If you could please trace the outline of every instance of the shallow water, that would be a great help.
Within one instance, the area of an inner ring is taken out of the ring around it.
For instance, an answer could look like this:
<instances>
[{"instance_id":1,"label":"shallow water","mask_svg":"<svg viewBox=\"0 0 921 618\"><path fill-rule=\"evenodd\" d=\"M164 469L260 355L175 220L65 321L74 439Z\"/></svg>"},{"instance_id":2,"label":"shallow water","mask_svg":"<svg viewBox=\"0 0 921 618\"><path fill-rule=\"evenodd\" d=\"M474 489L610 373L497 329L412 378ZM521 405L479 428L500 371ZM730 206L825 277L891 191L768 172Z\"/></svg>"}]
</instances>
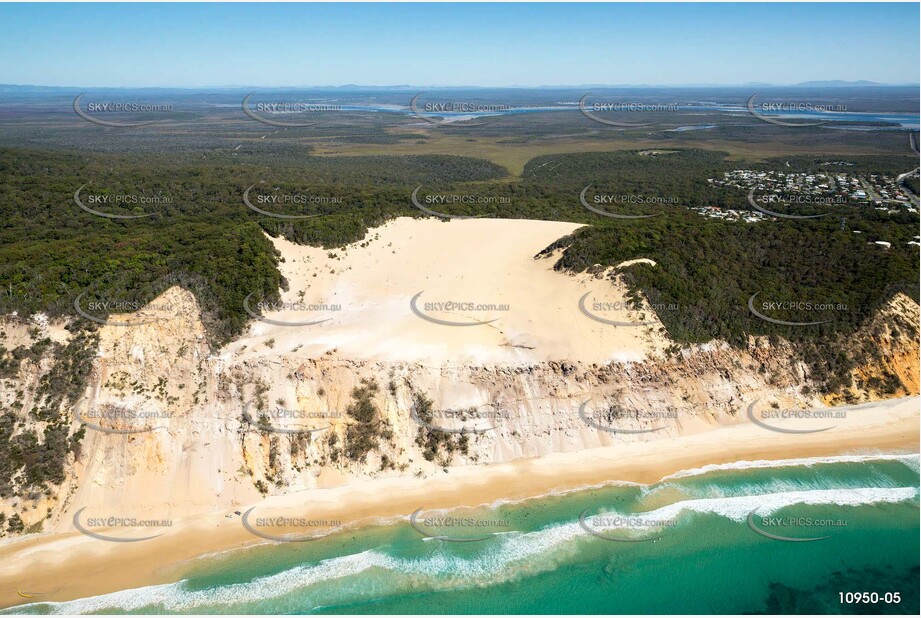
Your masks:
<instances>
[{"instance_id":1,"label":"shallow water","mask_svg":"<svg viewBox=\"0 0 921 618\"><path fill-rule=\"evenodd\" d=\"M854 456L719 465L681 472L652 485L620 484L507 504L454 511L450 514L491 522L483 526L443 525L436 532L452 539L488 537L475 543L426 539L405 520L341 533L315 542L269 544L203 559L185 581L60 603L38 603L16 609L33 613L398 613L918 613L919 459L915 456ZM899 603L841 604L840 592L900 593ZM814 541L777 541L755 530L791 539L821 538Z\"/></svg>"}]
</instances>

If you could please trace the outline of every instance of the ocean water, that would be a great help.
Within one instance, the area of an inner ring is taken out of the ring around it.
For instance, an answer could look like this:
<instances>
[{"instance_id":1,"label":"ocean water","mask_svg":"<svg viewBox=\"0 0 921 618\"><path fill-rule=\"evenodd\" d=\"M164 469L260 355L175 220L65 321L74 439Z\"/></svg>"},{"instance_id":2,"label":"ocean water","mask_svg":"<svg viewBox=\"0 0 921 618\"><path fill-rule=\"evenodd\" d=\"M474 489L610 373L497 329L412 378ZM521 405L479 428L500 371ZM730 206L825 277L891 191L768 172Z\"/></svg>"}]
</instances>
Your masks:
<instances>
[{"instance_id":1,"label":"ocean water","mask_svg":"<svg viewBox=\"0 0 921 618\"><path fill-rule=\"evenodd\" d=\"M796 122L800 119L815 121L883 122L894 123L896 127L881 127L870 125L863 126L860 130L917 130L919 126L919 114L889 112L883 113L861 112L833 112L808 110L802 111L776 110L764 113L765 116L779 117ZM580 111L577 105L557 106L515 107L496 111L474 112L446 112L421 114L429 117L457 121L497 116L567 111L572 112ZM748 115L749 111L746 106L726 105L679 105L676 111L687 112L699 112L703 111L728 113L736 115L740 113ZM412 114L409 109L390 106L381 106L347 105L340 108L347 111L361 111ZM825 128L849 128L829 125ZM670 113L662 113L663 118L668 118ZM689 130L684 128L672 130ZM593 111L589 104L588 110Z\"/></svg>"},{"instance_id":2,"label":"ocean water","mask_svg":"<svg viewBox=\"0 0 921 618\"><path fill-rule=\"evenodd\" d=\"M807 119L812 121L887 122L898 126L881 127L870 125L860 127L827 125L823 128L850 129L867 131L884 130L917 130L919 126L919 115L915 113L887 112L883 113L863 112L834 112L811 110L800 111L774 110L763 114L772 117L782 117L788 120ZM419 112L423 116L455 122L481 118L525 114L553 112L577 112L581 109L576 104L562 105L519 107L489 111L455 112L451 111L431 112ZM744 105L683 105L677 105L676 112L720 112L734 115L751 113ZM393 113L403 115L416 115L407 107L392 105L339 105L341 110L355 112ZM698 130L715 127L701 125L690 127L680 127L671 131ZM669 118L673 112L662 113L663 120ZM594 112L590 103L587 111Z\"/></svg>"},{"instance_id":3,"label":"ocean water","mask_svg":"<svg viewBox=\"0 0 921 618\"><path fill-rule=\"evenodd\" d=\"M615 484L508 504L422 515L415 527L453 540L426 538L405 519L341 532L311 543L272 543L201 559L184 581L59 603L37 603L6 610L39 614L66 613L470 614L771 613L862 613L919 614L919 455L867 455L765 462L742 462L683 471L651 485ZM477 521L476 525L419 521L448 514ZM841 593L877 593L862 602L842 602Z\"/></svg>"},{"instance_id":4,"label":"ocean water","mask_svg":"<svg viewBox=\"0 0 921 618\"><path fill-rule=\"evenodd\" d=\"M682 126L672 129L667 129L667 131L676 132L680 132L700 130L704 130L718 127L715 125L709 124L711 125L692 125Z\"/></svg>"}]
</instances>

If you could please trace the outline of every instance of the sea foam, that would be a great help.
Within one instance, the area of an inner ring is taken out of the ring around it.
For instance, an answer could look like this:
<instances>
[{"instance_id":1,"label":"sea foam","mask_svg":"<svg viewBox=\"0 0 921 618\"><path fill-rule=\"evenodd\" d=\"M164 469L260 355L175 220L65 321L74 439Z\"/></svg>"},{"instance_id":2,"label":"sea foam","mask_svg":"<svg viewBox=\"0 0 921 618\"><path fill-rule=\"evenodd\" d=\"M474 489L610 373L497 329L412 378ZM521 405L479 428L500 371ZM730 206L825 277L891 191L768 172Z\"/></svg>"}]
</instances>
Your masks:
<instances>
[{"instance_id":1,"label":"sea foam","mask_svg":"<svg viewBox=\"0 0 921 618\"><path fill-rule=\"evenodd\" d=\"M451 554L449 546L435 546L431 554L412 559L395 557L378 550L370 550L297 567L250 581L190 591L187 581L135 589L66 602L31 604L34 608L57 614L78 614L115 609L134 611L144 608L160 608L174 612L187 612L197 608L217 607L225 611L231 607L240 608L299 592L298 607L314 607L334 601L329 590L322 594L307 590L312 586L362 575L370 577L370 571L378 569L390 579L392 593L411 588L439 589L462 586L491 585L551 569L578 554L581 542L605 542L593 538L575 521L551 525L533 532L502 534L475 555L464 557ZM851 506L902 502L918 498L918 489L914 487L895 488L858 488L815 490L680 501L643 513L618 513L608 510L604 514L654 521L672 520L689 513L712 514L743 523L751 511L765 516L795 504ZM599 532L625 527L619 523L606 527L591 527ZM3 613L26 609L31 606L19 606Z\"/></svg>"},{"instance_id":2,"label":"sea foam","mask_svg":"<svg viewBox=\"0 0 921 618\"><path fill-rule=\"evenodd\" d=\"M696 468L682 470L662 478L661 481L699 476L720 471L734 471L752 469L791 467L811 467L815 465L843 463L865 463L875 461L899 461L915 472L919 471L921 455L917 454L869 454L865 455L847 455L823 457L800 458L777 460L764 460L740 461L723 464L711 464Z\"/></svg>"}]
</instances>

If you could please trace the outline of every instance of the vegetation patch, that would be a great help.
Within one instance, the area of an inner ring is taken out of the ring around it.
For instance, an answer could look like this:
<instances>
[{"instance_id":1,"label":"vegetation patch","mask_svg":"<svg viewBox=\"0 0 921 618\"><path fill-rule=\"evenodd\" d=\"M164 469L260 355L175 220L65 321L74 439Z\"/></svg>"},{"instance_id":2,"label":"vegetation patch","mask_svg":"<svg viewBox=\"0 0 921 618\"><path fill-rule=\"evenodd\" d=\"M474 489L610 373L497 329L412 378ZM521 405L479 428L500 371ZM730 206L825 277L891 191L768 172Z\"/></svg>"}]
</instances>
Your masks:
<instances>
[{"instance_id":1,"label":"vegetation patch","mask_svg":"<svg viewBox=\"0 0 921 618\"><path fill-rule=\"evenodd\" d=\"M418 428L415 443L422 450L423 456L427 461L436 461L443 466L447 466L456 453L467 455L469 451L469 435L434 430L427 426L423 425ZM432 407L434 403L423 394L415 393L413 403L415 413L422 422L430 425L434 422Z\"/></svg>"}]
</instances>

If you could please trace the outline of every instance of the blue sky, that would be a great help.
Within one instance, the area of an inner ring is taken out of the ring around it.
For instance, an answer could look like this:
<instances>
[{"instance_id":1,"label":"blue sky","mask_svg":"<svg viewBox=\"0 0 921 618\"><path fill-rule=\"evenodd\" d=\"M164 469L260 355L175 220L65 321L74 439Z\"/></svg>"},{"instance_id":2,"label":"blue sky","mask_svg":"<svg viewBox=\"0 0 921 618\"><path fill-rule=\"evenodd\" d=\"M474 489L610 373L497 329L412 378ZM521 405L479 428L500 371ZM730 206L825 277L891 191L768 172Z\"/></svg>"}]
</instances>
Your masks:
<instances>
[{"instance_id":1,"label":"blue sky","mask_svg":"<svg viewBox=\"0 0 921 618\"><path fill-rule=\"evenodd\" d=\"M919 7L918 3L684 4L329 4L0 4L0 83L97 87L161 86L165 87L363 85L475 85L688 84L793 83L809 80L868 80L889 83L917 83L919 74Z\"/></svg>"}]
</instances>

